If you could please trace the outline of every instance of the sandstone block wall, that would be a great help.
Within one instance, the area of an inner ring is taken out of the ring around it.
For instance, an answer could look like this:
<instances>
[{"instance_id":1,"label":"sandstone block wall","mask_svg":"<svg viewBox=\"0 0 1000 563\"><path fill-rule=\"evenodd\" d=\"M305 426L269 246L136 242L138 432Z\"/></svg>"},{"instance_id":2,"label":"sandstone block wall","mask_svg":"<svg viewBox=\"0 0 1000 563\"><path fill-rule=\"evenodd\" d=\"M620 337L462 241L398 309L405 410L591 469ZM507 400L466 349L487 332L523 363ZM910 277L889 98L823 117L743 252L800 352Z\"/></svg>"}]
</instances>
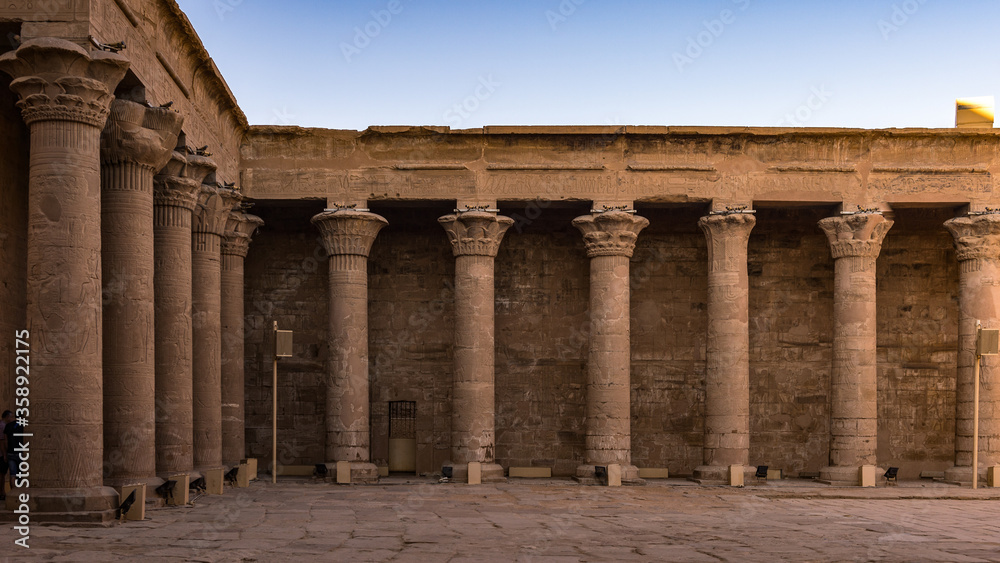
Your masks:
<instances>
[{"instance_id":1,"label":"sandstone block wall","mask_svg":"<svg viewBox=\"0 0 1000 563\"><path fill-rule=\"evenodd\" d=\"M921 470L945 470L954 463L955 417L958 334L958 266L951 236L941 225L954 215L949 209L900 209L894 215L895 224L886 236L877 265L878 315L878 459L886 465L900 466L900 478L917 478Z\"/></svg>"}]
</instances>

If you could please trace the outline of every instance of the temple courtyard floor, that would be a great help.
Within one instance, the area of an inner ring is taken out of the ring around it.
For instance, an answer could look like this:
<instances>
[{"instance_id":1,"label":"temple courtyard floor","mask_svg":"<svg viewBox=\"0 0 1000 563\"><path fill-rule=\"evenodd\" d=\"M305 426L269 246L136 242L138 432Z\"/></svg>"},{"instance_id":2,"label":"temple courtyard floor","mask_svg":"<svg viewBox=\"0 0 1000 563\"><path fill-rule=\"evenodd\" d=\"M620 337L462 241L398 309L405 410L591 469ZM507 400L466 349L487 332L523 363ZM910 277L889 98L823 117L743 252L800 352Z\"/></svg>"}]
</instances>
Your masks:
<instances>
[{"instance_id":1,"label":"temple courtyard floor","mask_svg":"<svg viewBox=\"0 0 1000 563\"><path fill-rule=\"evenodd\" d=\"M871 489L832 487L805 480L781 480L735 488L699 485L678 479L650 480L646 486L614 488L580 485L568 480L511 480L504 484L460 485L413 478L392 477L375 486L336 485L303 479L283 479L272 485L265 476L244 489L227 488L223 496L200 496L188 507L147 508L146 519L105 528L68 528L31 524L28 550L13 543L19 537L7 522L0 529L0 561L143 562L417 561L507 561L570 562L583 561L1000 561L1000 489L969 489L922 480Z\"/></svg>"}]
</instances>

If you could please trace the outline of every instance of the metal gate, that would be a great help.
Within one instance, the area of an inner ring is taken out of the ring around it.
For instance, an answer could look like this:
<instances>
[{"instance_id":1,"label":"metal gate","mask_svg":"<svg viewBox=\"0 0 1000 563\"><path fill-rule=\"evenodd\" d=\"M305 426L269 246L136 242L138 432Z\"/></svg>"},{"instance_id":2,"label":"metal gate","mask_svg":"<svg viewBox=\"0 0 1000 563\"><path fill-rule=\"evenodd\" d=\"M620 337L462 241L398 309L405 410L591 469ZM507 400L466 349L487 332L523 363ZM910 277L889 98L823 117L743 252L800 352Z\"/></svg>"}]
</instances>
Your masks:
<instances>
[{"instance_id":1,"label":"metal gate","mask_svg":"<svg viewBox=\"0 0 1000 563\"><path fill-rule=\"evenodd\" d=\"M415 472L416 468L415 458L416 450L416 401L389 401L389 472Z\"/></svg>"}]
</instances>

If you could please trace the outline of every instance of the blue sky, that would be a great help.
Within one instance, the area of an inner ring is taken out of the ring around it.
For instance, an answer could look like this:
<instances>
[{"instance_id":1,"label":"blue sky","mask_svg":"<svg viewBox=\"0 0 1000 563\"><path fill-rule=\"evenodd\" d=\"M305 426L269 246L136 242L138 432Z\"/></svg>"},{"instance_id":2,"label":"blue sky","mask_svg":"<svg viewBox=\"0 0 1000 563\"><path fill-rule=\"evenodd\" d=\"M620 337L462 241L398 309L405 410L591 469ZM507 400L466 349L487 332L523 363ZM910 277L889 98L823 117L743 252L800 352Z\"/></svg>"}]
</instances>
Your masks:
<instances>
[{"instance_id":1,"label":"blue sky","mask_svg":"<svg viewBox=\"0 0 1000 563\"><path fill-rule=\"evenodd\" d=\"M345 1L179 0L252 124L287 124L343 129L363 129L370 125L448 125L456 129L492 125L694 125L848 127L953 127L955 99L966 96L1000 96L1000 2L925 0L710 0L706 1L504 0L449 2L426 0L363 0Z\"/></svg>"}]
</instances>

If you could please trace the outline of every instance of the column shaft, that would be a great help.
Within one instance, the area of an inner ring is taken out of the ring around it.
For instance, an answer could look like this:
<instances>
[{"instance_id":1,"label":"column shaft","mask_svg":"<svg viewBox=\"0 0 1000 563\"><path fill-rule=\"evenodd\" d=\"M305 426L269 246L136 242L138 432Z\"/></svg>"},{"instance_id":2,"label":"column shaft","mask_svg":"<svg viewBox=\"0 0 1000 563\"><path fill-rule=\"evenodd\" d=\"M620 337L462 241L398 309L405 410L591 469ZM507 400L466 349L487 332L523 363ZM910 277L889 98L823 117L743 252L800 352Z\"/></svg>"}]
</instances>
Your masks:
<instances>
[{"instance_id":1,"label":"column shaft","mask_svg":"<svg viewBox=\"0 0 1000 563\"><path fill-rule=\"evenodd\" d=\"M747 245L755 220L752 214L735 213L705 216L698 221L706 236L708 251L708 323L706 347L706 376L704 466L695 469L695 477L710 480L723 480L727 478L730 465L736 464L745 466L749 464L749 432L750 410L749 371L749 291L747 261Z\"/></svg>"},{"instance_id":2,"label":"column shaft","mask_svg":"<svg viewBox=\"0 0 1000 563\"><path fill-rule=\"evenodd\" d=\"M878 214L856 214L847 216L827 218L820 221L820 227L827 235L835 262L833 359L831 377L830 466L820 470L820 478L827 481L857 484L859 466L876 464L877 444L877 385L876 262L884 237L893 223Z\"/></svg>"},{"instance_id":3,"label":"column shaft","mask_svg":"<svg viewBox=\"0 0 1000 563\"><path fill-rule=\"evenodd\" d=\"M631 462L630 403L630 262L639 232L649 224L648 220L620 209L575 218L572 224L581 231L590 261L590 345L587 368L586 450L585 463L577 468L577 479L586 483L596 481L595 465L621 464L623 482L639 483L638 470Z\"/></svg>"},{"instance_id":4,"label":"column shaft","mask_svg":"<svg viewBox=\"0 0 1000 563\"><path fill-rule=\"evenodd\" d=\"M238 255L223 253L222 258L221 287L221 315L222 345L221 397L222 407L222 457L225 464L230 465L237 463L245 458L244 397L244 258Z\"/></svg>"},{"instance_id":5,"label":"column shaft","mask_svg":"<svg viewBox=\"0 0 1000 563\"><path fill-rule=\"evenodd\" d=\"M611 463L631 465L630 400L630 313L629 256L607 255L591 257L590 274L590 342L587 370L586 464L605 465Z\"/></svg>"},{"instance_id":6,"label":"column shaft","mask_svg":"<svg viewBox=\"0 0 1000 563\"><path fill-rule=\"evenodd\" d=\"M368 356L368 255L377 234L387 223L383 217L363 211L341 210L324 212L311 219L323 234L323 242L329 256L329 319L327 379L326 446L327 461L349 461L352 467L352 481L373 482L378 480L377 468L370 462L370 410Z\"/></svg>"},{"instance_id":7,"label":"column shaft","mask_svg":"<svg viewBox=\"0 0 1000 563\"><path fill-rule=\"evenodd\" d=\"M154 251L155 335L156 438L157 472L162 475L192 471L194 467L193 450L192 337L192 236L191 232L192 212L190 207L157 204L155 208ZM192 193L191 208L195 204Z\"/></svg>"},{"instance_id":8,"label":"column shaft","mask_svg":"<svg viewBox=\"0 0 1000 563\"><path fill-rule=\"evenodd\" d=\"M105 481L111 485L153 477L155 473L155 399L153 257L153 170L143 165L126 162L102 165L102 260L104 295L104 456Z\"/></svg>"},{"instance_id":9,"label":"column shaft","mask_svg":"<svg viewBox=\"0 0 1000 563\"><path fill-rule=\"evenodd\" d=\"M455 288L455 325L452 427L452 462L460 464L472 462L493 463L495 454L494 347L494 257L480 255L461 255L456 257Z\"/></svg>"},{"instance_id":10,"label":"column shaft","mask_svg":"<svg viewBox=\"0 0 1000 563\"><path fill-rule=\"evenodd\" d=\"M102 135L102 268L103 272L104 450L104 479L108 485L121 485L138 481L154 483L156 463L155 440L154 212L153 173L169 161L183 121L179 114L163 108L151 108L130 101L116 100L111 104L111 115Z\"/></svg>"},{"instance_id":11,"label":"column shaft","mask_svg":"<svg viewBox=\"0 0 1000 563\"><path fill-rule=\"evenodd\" d=\"M221 291L220 234L195 231L192 236L193 241L192 258L193 393L193 426L194 466L200 469L222 466L222 449L221 426L222 421L221 396L221 316Z\"/></svg>"},{"instance_id":12,"label":"column shaft","mask_svg":"<svg viewBox=\"0 0 1000 563\"><path fill-rule=\"evenodd\" d=\"M955 466L946 471L946 479L955 482L972 482L972 468L974 399L974 370L977 333L976 322L981 321L983 328L1000 328L1000 216L990 214L952 219L944 224L954 237L959 265L959 339L956 402ZM982 356L980 366L979 470L981 479L985 479L986 468L1000 463L1000 359L996 356Z\"/></svg>"}]
</instances>

